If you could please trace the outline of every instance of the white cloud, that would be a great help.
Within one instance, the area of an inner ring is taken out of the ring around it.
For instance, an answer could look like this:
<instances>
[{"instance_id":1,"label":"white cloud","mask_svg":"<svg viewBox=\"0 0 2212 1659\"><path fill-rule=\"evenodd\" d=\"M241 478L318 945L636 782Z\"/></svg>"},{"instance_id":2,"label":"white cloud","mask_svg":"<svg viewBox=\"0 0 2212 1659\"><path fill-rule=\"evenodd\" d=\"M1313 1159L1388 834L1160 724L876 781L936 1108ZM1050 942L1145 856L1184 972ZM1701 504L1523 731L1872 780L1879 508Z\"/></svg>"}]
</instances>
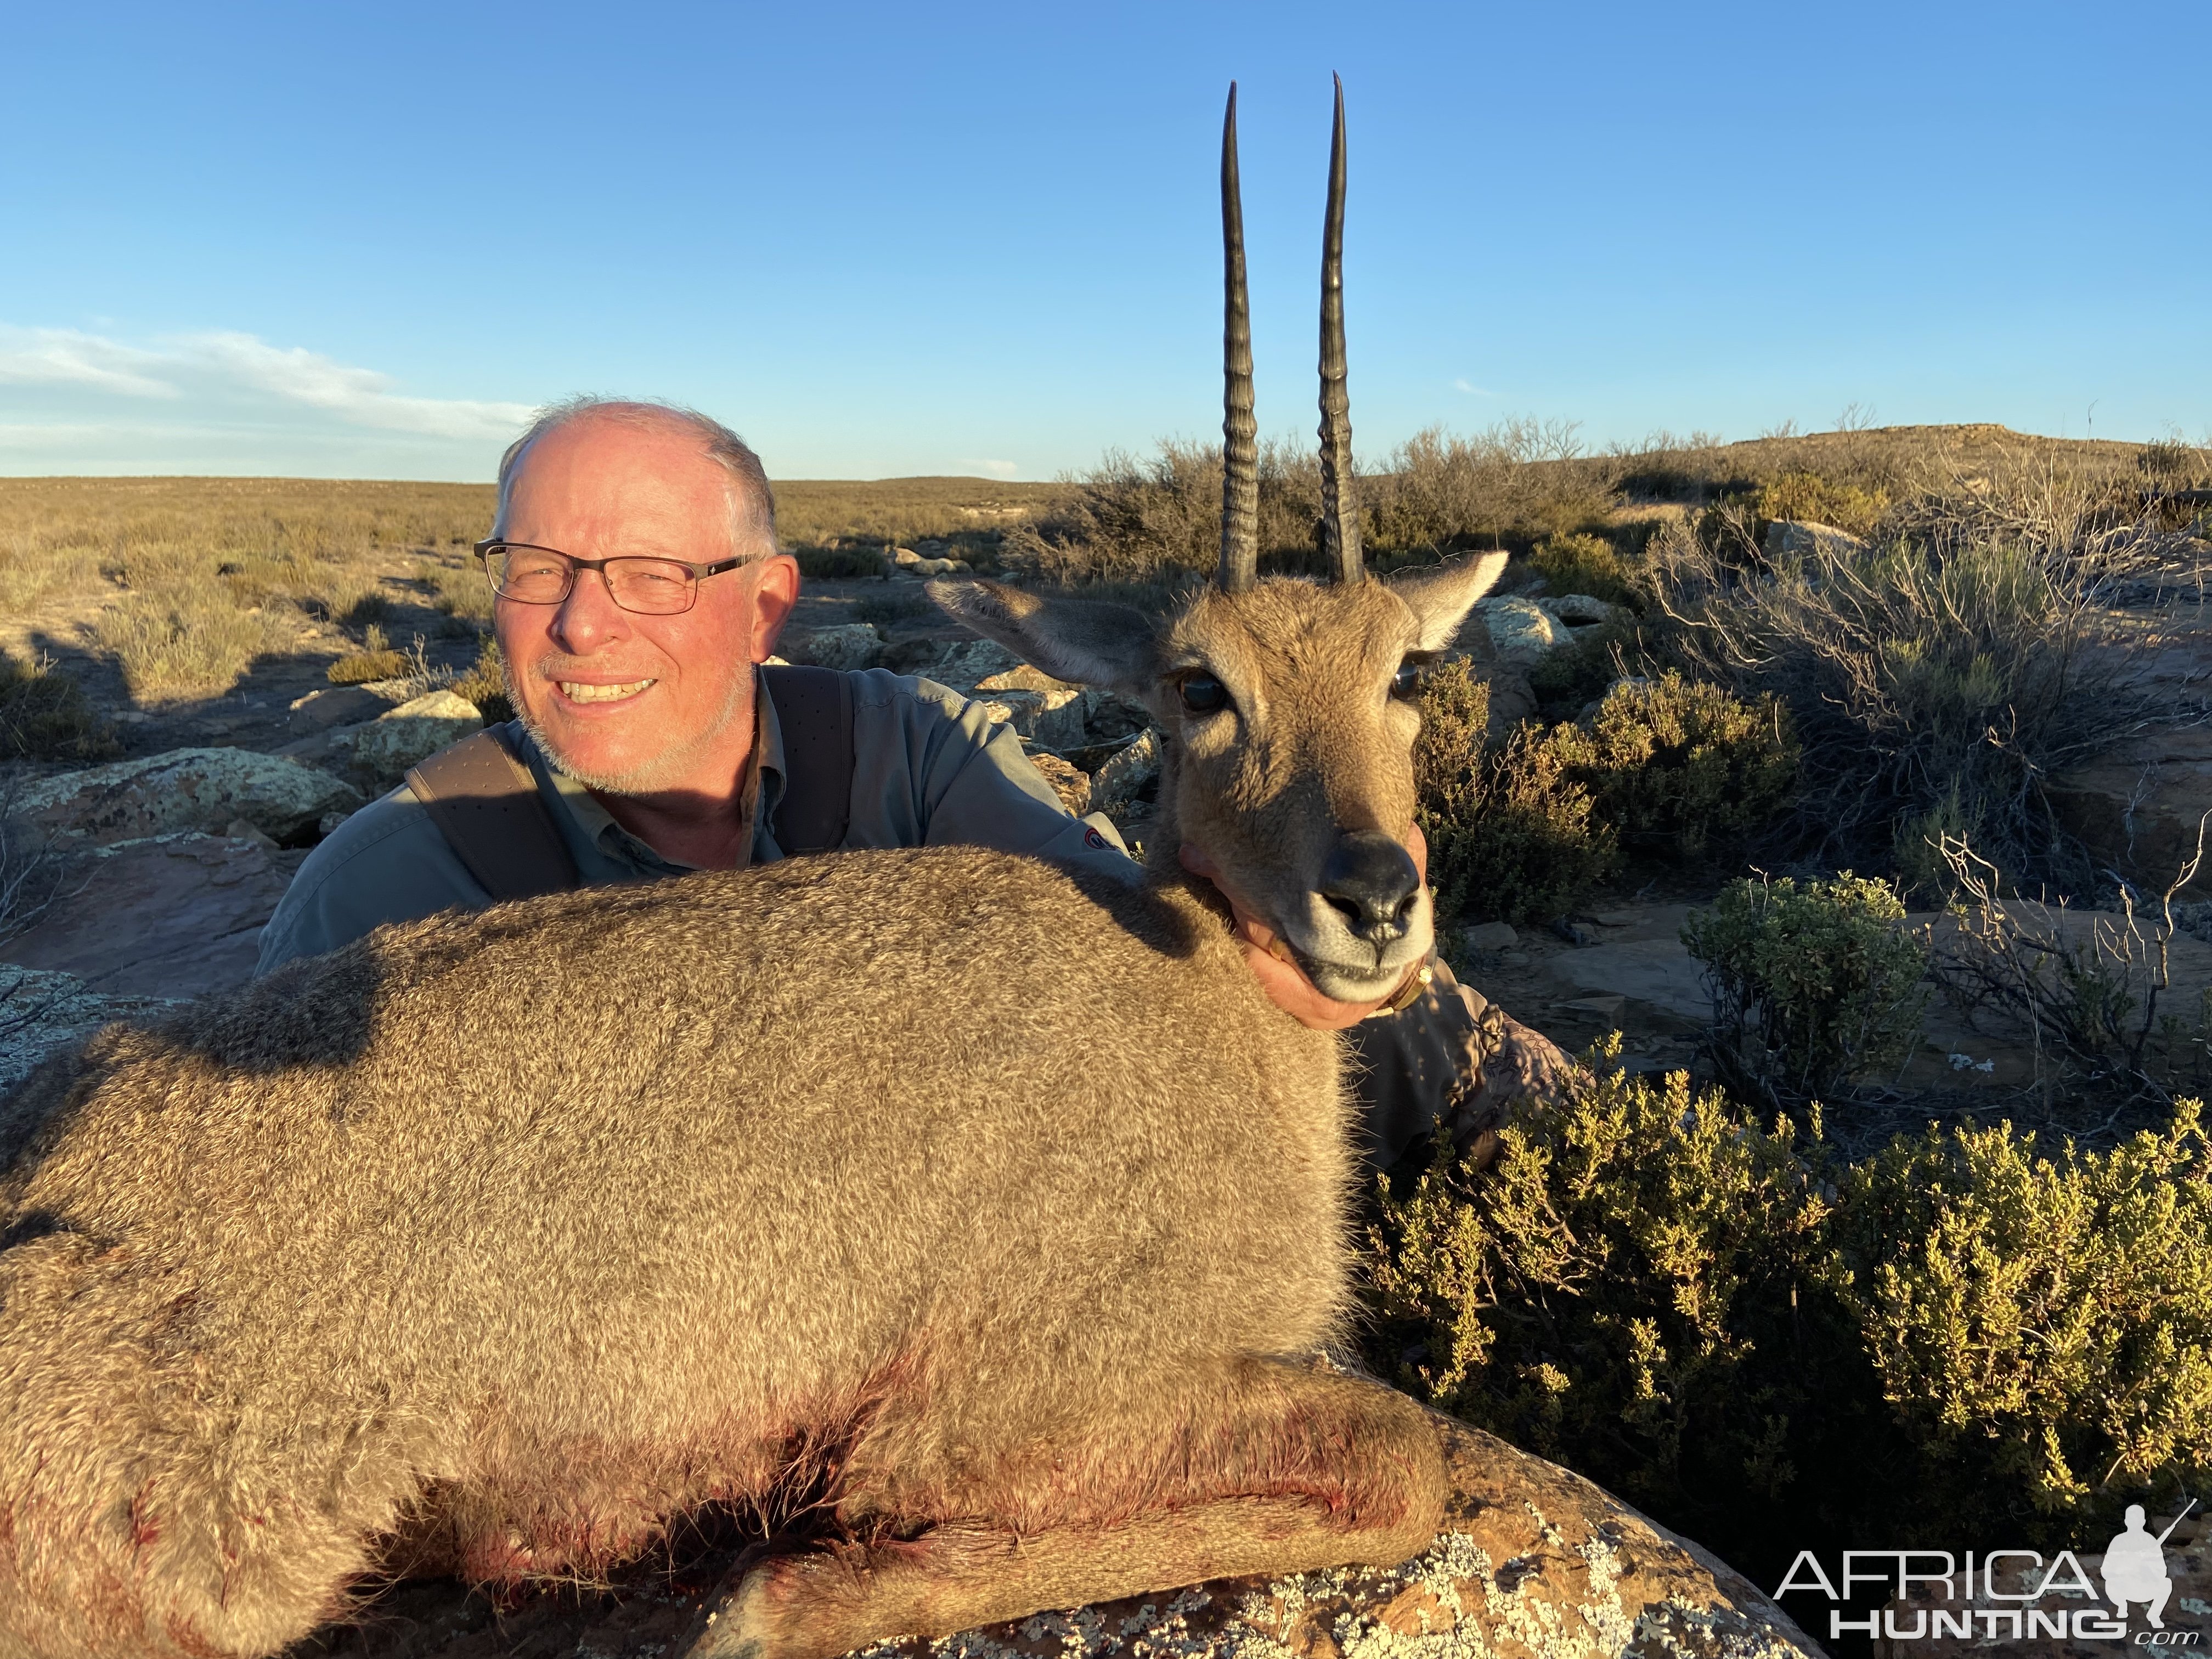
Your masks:
<instances>
[{"instance_id":1,"label":"white cloud","mask_svg":"<svg viewBox=\"0 0 2212 1659\"><path fill-rule=\"evenodd\" d=\"M1004 459L966 458L957 460L958 466L973 469L981 475L996 479L1011 481L1018 476L1021 469L1018 462Z\"/></svg>"},{"instance_id":2,"label":"white cloud","mask_svg":"<svg viewBox=\"0 0 2212 1659\"><path fill-rule=\"evenodd\" d=\"M1483 398L1495 398L1498 394L1492 391L1474 385L1463 377L1454 380L1455 388L1463 393Z\"/></svg>"},{"instance_id":3,"label":"white cloud","mask_svg":"<svg viewBox=\"0 0 2212 1659\"><path fill-rule=\"evenodd\" d=\"M164 362L162 356L99 336L67 329L0 327L0 384L83 387L129 397L174 398L183 395L174 385L144 372Z\"/></svg>"},{"instance_id":4,"label":"white cloud","mask_svg":"<svg viewBox=\"0 0 2212 1659\"><path fill-rule=\"evenodd\" d=\"M535 412L530 405L496 401L411 398L392 393L390 376L341 362L301 348L280 349L244 332L210 332L185 337L179 344L180 354L237 384L270 393L284 400L328 410L357 425L436 436L469 438L512 436Z\"/></svg>"},{"instance_id":5,"label":"white cloud","mask_svg":"<svg viewBox=\"0 0 2212 1659\"><path fill-rule=\"evenodd\" d=\"M495 400L422 398L398 393L389 375L298 347L277 347L250 333L216 331L161 337L142 343L76 330L0 325L0 394L6 394L4 413L15 416L51 414L56 430L87 433L82 418L112 398L157 399L178 404L180 421L215 410L248 414L258 405L269 416L295 422L301 408L323 411L340 427L449 441L505 442L534 412L529 404ZM17 445L46 422L17 421L5 429Z\"/></svg>"}]
</instances>

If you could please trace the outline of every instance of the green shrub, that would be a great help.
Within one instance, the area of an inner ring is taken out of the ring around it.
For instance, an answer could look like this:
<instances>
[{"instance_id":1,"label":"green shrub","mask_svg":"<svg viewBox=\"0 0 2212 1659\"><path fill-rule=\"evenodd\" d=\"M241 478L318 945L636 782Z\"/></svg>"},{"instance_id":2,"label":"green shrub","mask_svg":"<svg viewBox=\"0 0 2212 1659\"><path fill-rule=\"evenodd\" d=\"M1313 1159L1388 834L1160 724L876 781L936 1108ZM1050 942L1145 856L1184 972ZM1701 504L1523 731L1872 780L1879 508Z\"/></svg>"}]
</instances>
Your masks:
<instances>
[{"instance_id":1,"label":"green shrub","mask_svg":"<svg viewBox=\"0 0 2212 1659\"><path fill-rule=\"evenodd\" d=\"M1615 838L1593 817L1591 793L1574 775L1575 747L1531 725L1520 727L1494 750L1486 746L1488 690L1462 661L1437 668L1425 687L1415 760L1419 820L1429 844L1429 876L1439 917L1448 921L1464 915L1522 922L1556 918L1572 908L1611 870L1615 858Z\"/></svg>"},{"instance_id":2,"label":"green shrub","mask_svg":"<svg viewBox=\"0 0 2212 1659\"><path fill-rule=\"evenodd\" d=\"M1692 914L1681 933L1686 946L1704 965L1717 1005L1717 1056L1737 1082L1774 1099L1796 1103L1834 1096L1859 1077L1899 1067L1911 1052L1925 1005L1926 944L1903 928L1904 907L1887 883L1844 872L1833 880L1738 879L1723 889L1710 909Z\"/></svg>"},{"instance_id":3,"label":"green shrub","mask_svg":"<svg viewBox=\"0 0 2212 1659\"><path fill-rule=\"evenodd\" d=\"M1530 566L1547 579L1550 592L1555 594L1582 593L1621 605L1633 605L1638 601L1631 570L1611 543L1591 533L1556 534L1536 545L1528 556Z\"/></svg>"},{"instance_id":4,"label":"green shrub","mask_svg":"<svg viewBox=\"0 0 2212 1659\"><path fill-rule=\"evenodd\" d=\"M1452 1413L1594 1478L1770 1583L1799 1548L2048 1544L2108 1531L2120 1508L2212 1474L2212 1183L2196 1104L2185 1102L2166 1133L2141 1134L2109 1154L2045 1156L2010 1127L1929 1133L1855 1168L1786 1118L1764 1129L1717 1092L1693 1093L1681 1073L1658 1085L1614 1071L1600 1052L1595 1073L1519 1109L1484 1171L1443 1150L1431 1171L1382 1199L1373 1243L1369 1359L1380 1374Z\"/></svg>"},{"instance_id":5,"label":"green shrub","mask_svg":"<svg viewBox=\"0 0 2212 1659\"><path fill-rule=\"evenodd\" d=\"M1807 521L1825 524L1863 536L1869 534L1891 502L1887 491L1879 488L1870 489L1808 471L1790 471L1762 485L1755 499L1755 511L1761 520Z\"/></svg>"},{"instance_id":6,"label":"green shrub","mask_svg":"<svg viewBox=\"0 0 2212 1659\"><path fill-rule=\"evenodd\" d=\"M372 623L365 630L363 649L342 656L329 665L325 672L330 683L339 685L356 684L403 677L414 666L413 659L405 653L391 647L382 628Z\"/></svg>"},{"instance_id":7,"label":"green shrub","mask_svg":"<svg viewBox=\"0 0 2212 1659\"><path fill-rule=\"evenodd\" d=\"M1614 825L1629 846L1700 857L1717 844L1736 843L1770 823L1791 800L1796 783L1798 751L1788 712L1771 695L1747 702L1716 686L1689 683L1671 670L1655 679L1624 680L1609 690L1590 721L1588 770L1599 817Z\"/></svg>"},{"instance_id":8,"label":"green shrub","mask_svg":"<svg viewBox=\"0 0 2212 1659\"><path fill-rule=\"evenodd\" d=\"M1616 867L1623 844L1694 857L1743 837L1769 821L1790 796L1796 757L1786 717L1771 701L1748 705L1713 687L1689 684L1674 673L1649 683L1625 682L1609 692L1589 724L1522 725L1496 746L1486 743L1488 690L1463 663L1449 663L1431 673L1423 697L1423 729L1414 752L1421 825L1429 842L1431 881L1440 917L1550 921L1570 911Z\"/></svg>"},{"instance_id":9,"label":"green shrub","mask_svg":"<svg viewBox=\"0 0 2212 1659\"><path fill-rule=\"evenodd\" d=\"M94 709L78 682L43 659L27 663L0 654L0 758L92 763L114 758L121 750L112 726Z\"/></svg>"}]
</instances>

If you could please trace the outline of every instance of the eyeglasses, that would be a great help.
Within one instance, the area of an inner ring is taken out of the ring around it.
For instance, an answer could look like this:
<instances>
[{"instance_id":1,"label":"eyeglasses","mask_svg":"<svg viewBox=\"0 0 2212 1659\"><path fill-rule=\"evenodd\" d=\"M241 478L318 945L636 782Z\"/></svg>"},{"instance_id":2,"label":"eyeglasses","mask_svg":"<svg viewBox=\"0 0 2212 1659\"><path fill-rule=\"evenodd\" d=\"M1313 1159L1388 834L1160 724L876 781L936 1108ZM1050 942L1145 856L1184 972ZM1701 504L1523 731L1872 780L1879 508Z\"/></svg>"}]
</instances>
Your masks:
<instances>
[{"instance_id":1,"label":"eyeglasses","mask_svg":"<svg viewBox=\"0 0 2212 1659\"><path fill-rule=\"evenodd\" d=\"M490 538L474 545L498 597L534 605L559 604L572 592L579 570L599 572L616 605L633 613L659 615L683 613L694 606L699 580L751 562L749 556L705 564L653 556L620 556L602 560L583 560L554 550Z\"/></svg>"}]
</instances>

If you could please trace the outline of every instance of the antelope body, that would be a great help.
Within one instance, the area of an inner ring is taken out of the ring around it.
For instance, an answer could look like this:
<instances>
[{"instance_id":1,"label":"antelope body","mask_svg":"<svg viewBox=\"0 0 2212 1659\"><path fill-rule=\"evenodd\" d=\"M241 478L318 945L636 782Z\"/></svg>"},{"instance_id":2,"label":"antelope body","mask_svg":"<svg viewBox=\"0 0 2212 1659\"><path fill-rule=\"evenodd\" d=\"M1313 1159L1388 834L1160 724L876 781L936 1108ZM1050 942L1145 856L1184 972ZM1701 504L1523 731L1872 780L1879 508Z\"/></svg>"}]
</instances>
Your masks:
<instances>
[{"instance_id":1,"label":"antelope body","mask_svg":"<svg viewBox=\"0 0 2212 1659\"><path fill-rule=\"evenodd\" d=\"M1146 700L1167 741L1152 870L1133 890L981 849L855 853L634 887L590 889L391 927L143 1031L112 1026L33 1074L0 1121L0 1656L267 1655L351 1609L378 1573L436 1568L489 1581L604 1573L708 1504L828 1508L840 1541L763 1560L725 1598L693 1651L802 1658L1212 1577L1405 1559L1433 1534L1443 1494L1440 1452L1417 1407L1376 1384L1310 1364L1346 1310L1348 1122L1336 1039L1297 1025L1261 993L1213 889L1182 873L1176 849L1197 847L1322 991L1382 997L1428 949L1427 901L1401 850L1413 807L1405 663L1445 643L1503 557L1385 585L1346 567L1335 584L1254 580L1233 430L1222 582L1170 621L980 583L937 597L1047 671ZM1231 424L1243 257L1231 218ZM1341 218L1341 101L1331 223Z\"/></svg>"}]
</instances>

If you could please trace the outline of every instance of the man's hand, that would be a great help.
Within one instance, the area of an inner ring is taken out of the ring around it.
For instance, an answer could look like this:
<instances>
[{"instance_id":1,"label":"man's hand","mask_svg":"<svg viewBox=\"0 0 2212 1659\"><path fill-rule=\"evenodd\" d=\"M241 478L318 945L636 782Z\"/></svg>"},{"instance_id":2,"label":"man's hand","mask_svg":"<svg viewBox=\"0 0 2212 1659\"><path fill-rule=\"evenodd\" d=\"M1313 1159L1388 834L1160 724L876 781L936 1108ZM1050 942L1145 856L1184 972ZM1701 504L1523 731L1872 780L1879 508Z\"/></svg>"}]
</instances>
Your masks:
<instances>
[{"instance_id":1,"label":"man's hand","mask_svg":"<svg viewBox=\"0 0 2212 1659\"><path fill-rule=\"evenodd\" d=\"M1324 996L1297 966L1273 953L1277 935L1248 911L1224 881L1218 866L1187 842L1179 849L1179 860L1184 868L1213 883L1230 904L1234 919L1234 929L1244 948L1247 963L1269 999L1310 1030L1345 1030L1390 1001L1389 995L1367 1002L1343 1002ZM1417 823L1410 827L1406 846L1425 881L1426 842ZM1408 972L1419 972L1419 963Z\"/></svg>"}]
</instances>

